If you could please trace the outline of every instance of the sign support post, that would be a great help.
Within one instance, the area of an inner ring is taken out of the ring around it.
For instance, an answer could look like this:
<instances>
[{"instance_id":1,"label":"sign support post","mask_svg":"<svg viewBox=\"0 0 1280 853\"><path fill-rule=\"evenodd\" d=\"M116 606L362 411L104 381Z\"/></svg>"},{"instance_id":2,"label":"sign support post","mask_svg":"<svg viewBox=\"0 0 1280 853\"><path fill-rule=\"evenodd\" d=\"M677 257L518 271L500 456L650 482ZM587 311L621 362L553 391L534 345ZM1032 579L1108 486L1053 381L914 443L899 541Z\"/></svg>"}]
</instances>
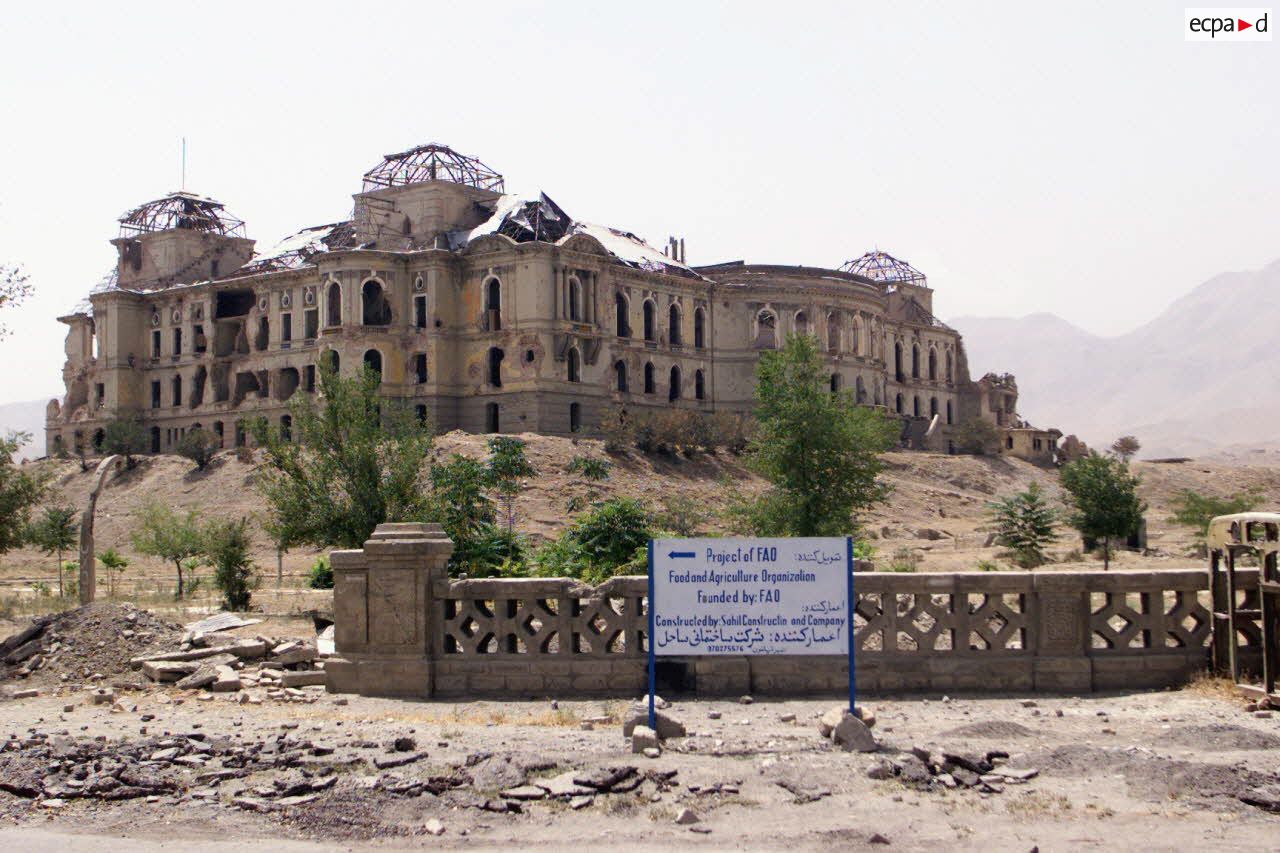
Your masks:
<instances>
[{"instance_id":1,"label":"sign support post","mask_svg":"<svg viewBox=\"0 0 1280 853\"><path fill-rule=\"evenodd\" d=\"M656 610L654 596L654 540L650 539L647 546L648 590L648 635L647 639L648 651L648 724L650 729L657 731L655 708L656 676L655 653L656 644L655 627L655 616Z\"/></svg>"},{"instance_id":2,"label":"sign support post","mask_svg":"<svg viewBox=\"0 0 1280 853\"><path fill-rule=\"evenodd\" d=\"M855 603L853 543L853 538L849 536L846 540L847 560L847 591L848 613L848 686L849 712L856 715L856 680L855 657L856 646L854 617L855 611Z\"/></svg>"}]
</instances>

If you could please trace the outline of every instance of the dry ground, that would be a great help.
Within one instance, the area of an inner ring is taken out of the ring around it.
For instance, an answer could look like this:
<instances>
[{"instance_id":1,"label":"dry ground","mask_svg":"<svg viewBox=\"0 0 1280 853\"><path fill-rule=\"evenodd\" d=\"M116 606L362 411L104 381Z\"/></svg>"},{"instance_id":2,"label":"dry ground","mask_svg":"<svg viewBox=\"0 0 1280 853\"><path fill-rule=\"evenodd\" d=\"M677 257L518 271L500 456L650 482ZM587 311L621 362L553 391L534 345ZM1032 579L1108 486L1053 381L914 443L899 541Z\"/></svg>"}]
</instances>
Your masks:
<instances>
[{"instance_id":1,"label":"dry ground","mask_svg":"<svg viewBox=\"0 0 1280 853\"><path fill-rule=\"evenodd\" d=\"M986 503L1038 480L1057 496L1057 474L1014 459L888 453L885 480L895 488L888 504L877 509L866 521L882 566L904 547L920 557L919 571L974 570L982 560L1009 568L995 547L986 547ZM725 453L689 459L637 454L607 455L599 441L524 434L537 476L529 479L517 503L519 529L537 541L555 535L567 520L569 500L622 495L639 497L660 511L671 497L683 498L697 510L700 533L727 533L724 512L736 492L751 494L764 485L737 458ZM150 498L217 517L262 517L263 503L253 487L253 466L224 451L207 472L195 472L189 462L176 456L148 457L110 483L99 503L97 530L98 551L112 546L134 560L121 579L121 593L134 600L159 603L172 589L172 567L135 555L130 544L131 515ZM1118 554L1115 564L1122 569L1202 566L1191 553L1191 532L1168 524L1171 501L1181 487L1223 496L1254 487L1266 495L1266 508L1280 507L1280 453L1262 452L1169 464L1135 462L1148 504L1150 552ZM56 588L53 558L28 549L0 555L0 600L41 580ZM303 548L283 555L283 593L270 608L280 612L314 605L292 600L317 552ZM56 469L57 501L83 505L91 476L72 461L41 462ZM436 439L436 458L456 452L479 457L485 453L485 437L453 431ZM1079 557L1078 540L1066 530L1052 553L1058 563L1048 568L1101 569L1099 560ZM575 456L603 457L613 465L609 480L595 484L564 470ZM254 553L265 578L260 600L266 601L276 588L277 557L265 535L258 534Z\"/></svg>"},{"instance_id":2,"label":"dry ground","mask_svg":"<svg viewBox=\"0 0 1280 853\"><path fill-rule=\"evenodd\" d=\"M1171 692L1058 697L989 696L865 697L878 716L882 755L838 752L817 734L813 720L837 700L676 700L669 712L691 729L655 760L631 755L616 722L581 731L580 720L619 714L619 702L592 701L421 702L349 697L347 705L313 687L315 703L242 705L227 697L197 702L190 693L158 688L120 694L127 711L91 704L81 685L31 699L0 701L0 736L19 740L41 732L56 738L107 738L111 750L144 738L195 732L240 745L288 737L333 749L317 777L337 768L338 781L314 801L258 814L231 804L238 792L269 784L289 771L260 771L213 785L193 784L162 796L118 802L74 799L55 809L0 792L0 844L7 836L20 849L151 849L167 843L254 847L299 841L298 851L377 846L382 849L589 849L920 850L1253 850L1277 849L1280 816L1243 804L1235 795L1260 778L1275 778L1280 751L1280 722L1256 718L1211 684ZM973 790L919 790L896 780L873 781L866 771L883 756L913 746L1011 753L1010 764L1041 771L1031 782L986 795ZM677 772L670 787L647 781L632 793L601 795L580 811L549 800L526 803L521 813L494 814L474 806L524 778L624 764L646 771ZM424 778L464 771L473 782L442 794L397 795L366 787L372 777ZM396 737L411 737L426 756L406 767L380 772L371 765ZM674 822L685 807L699 816L692 828ZM424 832L433 817L446 828L439 838ZM870 840L877 833L889 841L887 848Z\"/></svg>"}]
</instances>

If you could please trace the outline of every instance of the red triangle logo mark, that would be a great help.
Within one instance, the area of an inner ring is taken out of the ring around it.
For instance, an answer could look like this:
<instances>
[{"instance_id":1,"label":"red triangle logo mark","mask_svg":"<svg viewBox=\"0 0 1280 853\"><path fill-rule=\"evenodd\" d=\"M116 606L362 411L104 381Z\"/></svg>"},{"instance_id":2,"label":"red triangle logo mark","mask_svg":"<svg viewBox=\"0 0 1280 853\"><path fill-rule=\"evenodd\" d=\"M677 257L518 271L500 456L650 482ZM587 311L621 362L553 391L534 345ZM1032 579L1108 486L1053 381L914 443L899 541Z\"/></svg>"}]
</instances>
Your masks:
<instances>
[{"instance_id":1,"label":"red triangle logo mark","mask_svg":"<svg viewBox=\"0 0 1280 853\"><path fill-rule=\"evenodd\" d=\"M1237 19L1238 31L1243 31L1249 29L1254 25L1241 19Z\"/></svg>"}]
</instances>

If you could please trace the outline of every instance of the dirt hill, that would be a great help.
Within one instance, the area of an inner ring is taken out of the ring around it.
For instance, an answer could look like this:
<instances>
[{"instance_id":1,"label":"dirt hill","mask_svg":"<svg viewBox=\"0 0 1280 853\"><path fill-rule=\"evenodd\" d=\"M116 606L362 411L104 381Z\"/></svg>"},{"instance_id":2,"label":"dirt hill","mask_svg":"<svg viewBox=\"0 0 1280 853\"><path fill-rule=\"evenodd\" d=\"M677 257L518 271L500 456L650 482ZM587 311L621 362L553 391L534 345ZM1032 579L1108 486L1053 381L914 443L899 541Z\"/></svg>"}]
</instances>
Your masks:
<instances>
[{"instance_id":1,"label":"dirt hill","mask_svg":"<svg viewBox=\"0 0 1280 853\"><path fill-rule=\"evenodd\" d=\"M535 540L553 537L571 515L569 503L614 496L637 496L658 511L674 510L692 518L700 533L728 533L724 514L735 493L753 494L764 486L738 458L725 454L687 459L637 454L606 455L599 440L526 435L528 455L538 474L528 480L517 502L518 528ZM981 560L998 560L996 548L986 546L986 502L1038 480L1058 497L1057 474L1014 459L906 453L888 453L885 479L894 487L891 499L866 521L881 565L905 548L921 559L920 570L973 570ZM253 486L254 466L224 451L205 473L194 471L190 462L175 456L148 457L110 482L100 502L96 532L99 551L112 546L135 560L124 576L156 594L170 585L171 568L135 555L128 539L134 513L148 500L156 497L178 508L194 508L205 517L261 517L265 506ZM1269 509L1280 507L1280 453L1263 453L1234 458L1195 460L1179 464L1135 463L1147 502L1151 550L1148 555L1122 554L1121 567L1163 567L1200 565L1188 555L1191 534L1168 523L1170 502L1182 487L1223 496L1251 487L1264 491ZM0 556L0 586L27 586L33 580L53 581L53 558L28 549ZM91 476L74 461L46 461L56 469L57 500L82 506ZM437 459L455 453L483 457L487 437L455 432L438 437L434 453ZM597 484L565 471L575 456L601 457L611 463L610 478ZM300 550L284 555L285 575L300 575L313 562L316 551ZM257 535L255 557L268 575L274 574L276 555L264 534ZM1060 559L1078 549L1078 540L1066 529L1054 552Z\"/></svg>"}]
</instances>

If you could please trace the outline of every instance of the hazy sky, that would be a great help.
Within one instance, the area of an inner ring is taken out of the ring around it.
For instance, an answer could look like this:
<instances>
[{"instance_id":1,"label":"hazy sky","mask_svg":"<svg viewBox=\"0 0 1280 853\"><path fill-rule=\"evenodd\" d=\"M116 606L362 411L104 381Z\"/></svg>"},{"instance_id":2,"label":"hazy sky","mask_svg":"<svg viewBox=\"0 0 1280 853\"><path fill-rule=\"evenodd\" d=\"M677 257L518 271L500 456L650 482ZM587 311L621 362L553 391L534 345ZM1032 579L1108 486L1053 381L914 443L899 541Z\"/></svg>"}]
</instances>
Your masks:
<instances>
[{"instance_id":1,"label":"hazy sky","mask_svg":"<svg viewBox=\"0 0 1280 853\"><path fill-rule=\"evenodd\" d=\"M442 141L504 173L511 191L545 191L575 218L627 228L660 246L668 234L685 236L691 264L734 259L833 266L878 245L928 273L940 317L1054 312L1095 333L1120 333L1148 321L1172 299L1219 271L1256 268L1279 257L1280 44L1185 43L1182 3L835 3L280 3L10 3L0 35L0 261L25 265L39 296L5 318L18 332L0 345L0 402L61 395L64 327L56 322L113 264L116 219L130 207L178 188L180 137L188 137L188 189L221 199L262 245L304 226L347 218L362 173L387 154L427 141Z\"/></svg>"}]
</instances>

